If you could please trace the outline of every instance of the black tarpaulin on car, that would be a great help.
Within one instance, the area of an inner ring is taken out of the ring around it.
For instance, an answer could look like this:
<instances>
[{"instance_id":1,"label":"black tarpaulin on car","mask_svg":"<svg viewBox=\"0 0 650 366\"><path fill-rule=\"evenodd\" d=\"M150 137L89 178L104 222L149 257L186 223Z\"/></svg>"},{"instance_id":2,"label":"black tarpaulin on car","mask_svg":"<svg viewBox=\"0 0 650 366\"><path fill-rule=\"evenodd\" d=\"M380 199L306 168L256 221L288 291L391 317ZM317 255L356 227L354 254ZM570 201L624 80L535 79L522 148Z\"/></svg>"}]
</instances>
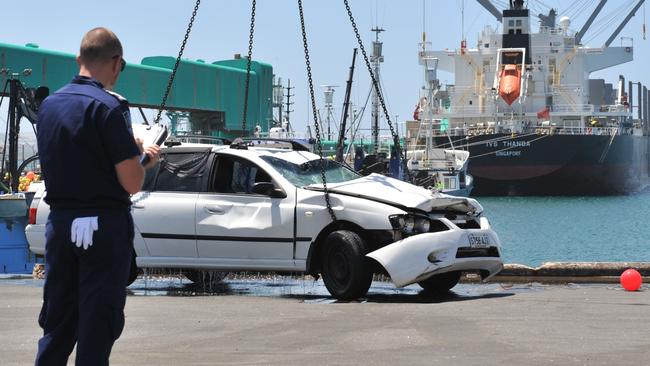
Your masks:
<instances>
[{"instance_id":1,"label":"black tarpaulin on car","mask_svg":"<svg viewBox=\"0 0 650 366\"><path fill-rule=\"evenodd\" d=\"M180 178L194 178L201 177L204 173L207 167L207 160L210 155L210 151L205 151L207 152L188 154L169 154L164 157L160 164L160 169L163 169Z\"/></svg>"}]
</instances>

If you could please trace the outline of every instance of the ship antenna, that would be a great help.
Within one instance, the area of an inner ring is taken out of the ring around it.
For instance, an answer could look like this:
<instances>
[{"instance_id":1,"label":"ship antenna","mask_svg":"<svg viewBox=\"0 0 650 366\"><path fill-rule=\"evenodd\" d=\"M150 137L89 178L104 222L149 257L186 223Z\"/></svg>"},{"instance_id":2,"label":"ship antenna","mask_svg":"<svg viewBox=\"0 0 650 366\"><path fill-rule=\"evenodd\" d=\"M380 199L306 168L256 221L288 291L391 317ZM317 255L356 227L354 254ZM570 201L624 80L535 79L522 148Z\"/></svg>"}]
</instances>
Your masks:
<instances>
[{"instance_id":1,"label":"ship antenna","mask_svg":"<svg viewBox=\"0 0 650 366\"><path fill-rule=\"evenodd\" d=\"M423 52L425 50L426 34L426 4L425 0L422 0L422 15L423 13L422 22L422 48Z\"/></svg>"},{"instance_id":2,"label":"ship antenna","mask_svg":"<svg viewBox=\"0 0 650 366\"><path fill-rule=\"evenodd\" d=\"M464 34L465 29L464 24L464 20L465 0L461 0L461 41L465 41L465 32Z\"/></svg>"}]
</instances>

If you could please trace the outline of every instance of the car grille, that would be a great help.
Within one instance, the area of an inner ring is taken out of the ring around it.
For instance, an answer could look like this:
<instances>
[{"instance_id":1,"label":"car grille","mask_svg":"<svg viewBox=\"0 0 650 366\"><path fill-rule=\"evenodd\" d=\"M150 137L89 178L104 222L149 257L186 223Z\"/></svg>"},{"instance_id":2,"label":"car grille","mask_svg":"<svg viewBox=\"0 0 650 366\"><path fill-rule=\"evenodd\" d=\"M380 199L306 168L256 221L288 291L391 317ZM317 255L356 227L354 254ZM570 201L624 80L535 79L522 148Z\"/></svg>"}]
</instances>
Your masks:
<instances>
[{"instance_id":1,"label":"car grille","mask_svg":"<svg viewBox=\"0 0 650 366\"><path fill-rule=\"evenodd\" d=\"M487 257L499 257L499 253L497 247L481 248L460 247L456 254L456 258L466 258Z\"/></svg>"}]
</instances>

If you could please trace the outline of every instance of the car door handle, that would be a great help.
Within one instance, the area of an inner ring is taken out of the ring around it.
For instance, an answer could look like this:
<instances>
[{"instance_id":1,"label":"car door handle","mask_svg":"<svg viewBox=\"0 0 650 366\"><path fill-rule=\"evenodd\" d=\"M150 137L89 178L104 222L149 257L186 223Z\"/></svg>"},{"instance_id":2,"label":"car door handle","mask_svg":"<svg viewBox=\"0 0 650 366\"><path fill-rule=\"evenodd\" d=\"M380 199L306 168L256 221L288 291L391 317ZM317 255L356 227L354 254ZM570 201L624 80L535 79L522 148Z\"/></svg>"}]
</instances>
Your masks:
<instances>
[{"instance_id":1,"label":"car door handle","mask_svg":"<svg viewBox=\"0 0 650 366\"><path fill-rule=\"evenodd\" d=\"M132 204L132 208L139 209L143 209L146 207L142 204Z\"/></svg>"},{"instance_id":2,"label":"car door handle","mask_svg":"<svg viewBox=\"0 0 650 366\"><path fill-rule=\"evenodd\" d=\"M225 209L221 206L215 205L210 205L208 206L204 206L205 211L211 214L223 214L225 213Z\"/></svg>"}]
</instances>

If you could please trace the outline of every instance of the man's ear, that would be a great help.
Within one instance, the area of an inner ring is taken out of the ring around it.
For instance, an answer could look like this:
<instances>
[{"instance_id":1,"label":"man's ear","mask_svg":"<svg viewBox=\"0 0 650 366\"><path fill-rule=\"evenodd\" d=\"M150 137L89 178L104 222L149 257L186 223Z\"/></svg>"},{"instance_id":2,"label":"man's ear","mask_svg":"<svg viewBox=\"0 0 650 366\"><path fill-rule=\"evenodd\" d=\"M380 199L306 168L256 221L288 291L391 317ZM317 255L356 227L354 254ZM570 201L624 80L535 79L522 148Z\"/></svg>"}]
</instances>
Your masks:
<instances>
[{"instance_id":1,"label":"man's ear","mask_svg":"<svg viewBox=\"0 0 650 366\"><path fill-rule=\"evenodd\" d=\"M80 68L81 64L81 60L80 56L77 56L76 59L77 64Z\"/></svg>"},{"instance_id":2,"label":"man's ear","mask_svg":"<svg viewBox=\"0 0 650 366\"><path fill-rule=\"evenodd\" d=\"M112 67L112 71L119 74L120 73L121 63L121 58L119 57L114 58L116 59L112 59L113 62Z\"/></svg>"}]
</instances>

